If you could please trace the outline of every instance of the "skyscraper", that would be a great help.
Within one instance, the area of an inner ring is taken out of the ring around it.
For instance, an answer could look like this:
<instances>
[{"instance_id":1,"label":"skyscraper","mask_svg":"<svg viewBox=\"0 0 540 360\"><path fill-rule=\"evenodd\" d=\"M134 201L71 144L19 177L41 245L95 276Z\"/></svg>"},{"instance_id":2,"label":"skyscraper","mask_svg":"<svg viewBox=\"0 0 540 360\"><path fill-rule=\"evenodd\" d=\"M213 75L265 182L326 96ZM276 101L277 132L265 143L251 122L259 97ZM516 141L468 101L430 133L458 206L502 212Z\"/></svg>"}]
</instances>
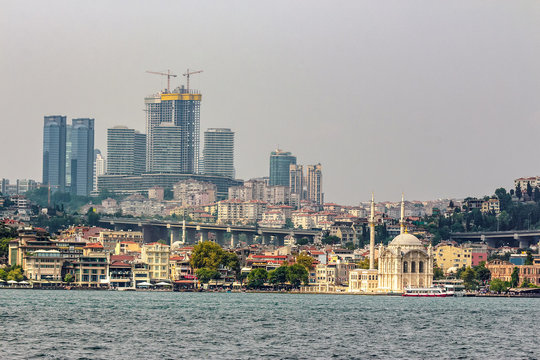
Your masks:
<instances>
[{"instance_id":1,"label":"skyscraper","mask_svg":"<svg viewBox=\"0 0 540 360\"><path fill-rule=\"evenodd\" d=\"M289 152L286 152L278 149L275 151L271 152L270 159L270 170L269 185L271 186L278 185L289 186L290 176L290 164L296 164L296 157Z\"/></svg>"},{"instance_id":2,"label":"skyscraper","mask_svg":"<svg viewBox=\"0 0 540 360\"><path fill-rule=\"evenodd\" d=\"M71 185L71 135L72 125L68 124L66 124L66 180L65 185L66 183L66 188L69 189Z\"/></svg>"},{"instance_id":3,"label":"skyscraper","mask_svg":"<svg viewBox=\"0 0 540 360\"><path fill-rule=\"evenodd\" d=\"M93 191L97 191L98 190L97 183L98 176L104 175L106 172L106 160L99 150L96 149L97 152L95 157L94 166L94 178Z\"/></svg>"},{"instance_id":4,"label":"skyscraper","mask_svg":"<svg viewBox=\"0 0 540 360\"><path fill-rule=\"evenodd\" d=\"M235 178L234 159L234 132L226 128L209 128L204 134L203 164L203 173L211 175L220 175Z\"/></svg>"},{"instance_id":5,"label":"skyscraper","mask_svg":"<svg viewBox=\"0 0 540 360\"><path fill-rule=\"evenodd\" d=\"M158 168L162 168L155 157L156 146L160 147L155 138L154 129L162 123L170 123L180 128L179 136L180 156L178 160L180 164L173 166L179 169L179 173L192 174L198 172L199 154L200 120L200 104L202 95L195 90L188 90L183 87L179 87L170 93L166 91L156 95L145 98L146 111L147 123L146 121L147 139L147 159L146 170L149 172L159 172Z\"/></svg>"},{"instance_id":6,"label":"skyscraper","mask_svg":"<svg viewBox=\"0 0 540 360\"><path fill-rule=\"evenodd\" d=\"M306 165L306 173L307 199L319 205L323 204L322 181L322 167L320 163L316 165Z\"/></svg>"},{"instance_id":7,"label":"skyscraper","mask_svg":"<svg viewBox=\"0 0 540 360\"><path fill-rule=\"evenodd\" d=\"M93 188L94 160L94 119L86 118L72 119L71 142L71 193L83 196L88 196Z\"/></svg>"},{"instance_id":8,"label":"skyscraper","mask_svg":"<svg viewBox=\"0 0 540 360\"><path fill-rule=\"evenodd\" d=\"M183 152L181 139L183 131L181 127L176 126L172 123L165 122L153 128L153 164L152 169L154 173L173 173L180 174L183 170L182 158Z\"/></svg>"},{"instance_id":9,"label":"skyscraper","mask_svg":"<svg viewBox=\"0 0 540 360\"><path fill-rule=\"evenodd\" d=\"M304 181L303 166L301 165L291 164L289 173L290 193L290 201L291 205L298 207L300 203L304 198Z\"/></svg>"},{"instance_id":10,"label":"skyscraper","mask_svg":"<svg viewBox=\"0 0 540 360\"><path fill-rule=\"evenodd\" d=\"M146 135L139 132L133 129L130 129L124 126L117 126L112 128L107 129L107 152L108 156L107 167L107 174L114 175L139 175L145 172L146 166Z\"/></svg>"},{"instance_id":11,"label":"skyscraper","mask_svg":"<svg viewBox=\"0 0 540 360\"><path fill-rule=\"evenodd\" d=\"M66 171L66 116L44 116L43 158L43 176L42 183L51 186L53 191L58 190L65 191Z\"/></svg>"}]
</instances>

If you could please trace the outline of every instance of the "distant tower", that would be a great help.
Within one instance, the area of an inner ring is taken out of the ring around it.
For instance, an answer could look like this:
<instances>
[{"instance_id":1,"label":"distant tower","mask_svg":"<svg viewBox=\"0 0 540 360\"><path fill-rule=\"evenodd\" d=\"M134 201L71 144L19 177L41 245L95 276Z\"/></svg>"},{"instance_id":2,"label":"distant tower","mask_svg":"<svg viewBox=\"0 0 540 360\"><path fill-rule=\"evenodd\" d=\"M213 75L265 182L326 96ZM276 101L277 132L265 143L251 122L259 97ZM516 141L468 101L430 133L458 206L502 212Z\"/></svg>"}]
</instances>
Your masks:
<instances>
[{"instance_id":1,"label":"distant tower","mask_svg":"<svg viewBox=\"0 0 540 360\"><path fill-rule=\"evenodd\" d=\"M117 126L107 129L107 152L108 156L107 167L107 174L114 175L139 175L145 172L146 166L146 135L140 133L134 129L130 129L124 126Z\"/></svg>"},{"instance_id":2,"label":"distant tower","mask_svg":"<svg viewBox=\"0 0 540 360\"><path fill-rule=\"evenodd\" d=\"M94 184L93 191L98 191L97 182L98 177L106 174L106 160L99 150L95 150L100 152L95 155L94 172Z\"/></svg>"},{"instance_id":3,"label":"distant tower","mask_svg":"<svg viewBox=\"0 0 540 360\"><path fill-rule=\"evenodd\" d=\"M298 207L303 199L304 201L304 180L303 167L302 165L290 164L289 171L290 195L291 201L291 205Z\"/></svg>"},{"instance_id":4,"label":"distant tower","mask_svg":"<svg viewBox=\"0 0 540 360\"><path fill-rule=\"evenodd\" d=\"M400 225L400 234L403 234L405 231L404 212L404 195L402 192L401 207Z\"/></svg>"},{"instance_id":5,"label":"distant tower","mask_svg":"<svg viewBox=\"0 0 540 360\"><path fill-rule=\"evenodd\" d=\"M202 173L212 175L219 175L226 176L231 178L235 178L234 159L234 132L226 128L209 128L204 134L203 165Z\"/></svg>"},{"instance_id":6,"label":"distant tower","mask_svg":"<svg viewBox=\"0 0 540 360\"><path fill-rule=\"evenodd\" d=\"M278 149L275 151L271 152L270 159L270 168L269 185L273 186L277 185L290 186L289 179L290 165L292 164L296 164L296 157L289 152L286 152Z\"/></svg>"},{"instance_id":7,"label":"distant tower","mask_svg":"<svg viewBox=\"0 0 540 360\"><path fill-rule=\"evenodd\" d=\"M71 192L77 195L88 196L92 190L94 185L93 177L94 175L94 119L84 118L72 119L71 142Z\"/></svg>"},{"instance_id":8,"label":"distant tower","mask_svg":"<svg viewBox=\"0 0 540 360\"><path fill-rule=\"evenodd\" d=\"M306 165L306 177L307 195L307 199L314 203L321 205L324 202L322 188L322 167L320 163L316 165Z\"/></svg>"},{"instance_id":9,"label":"distant tower","mask_svg":"<svg viewBox=\"0 0 540 360\"><path fill-rule=\"evenodd\" d=\"M44 116L43 148L43 173L42 184L51 186L51 191L59 190L65 192L66 178L66 116Z\"/></svg>"},{"instance_id":10,"label":"distant tower","mask_svg":"<svg viewBox=\"0 0 540 360\"><path fill-rule=\"evenodd\" d=\"M370 236L370 250L369 269L371 270L375 269L374 263L375 251L375 210L374 195L372 192L371 207L370 216L369 220Z\"/></svg>"},{"instance_id":11,"label":"distant tower","mask_svg":"<svg viewBox=\"0 0 540 360\"><path fill-rule=\"evenodd\" d=\"M162 123L158 126L154 127L153 132L153 160L152 171L155 173L172 173L181 174L185 169L182 162L183 156L183 150L181 140L183 131L180 126L176 126L172 123Z\"/></svg>"},{"instance_id":12,"label":"distant tower","mask_svg":"<svg viewBox=\"0 0 540 360\"><path fill-rule=\"evenodd\" d=\"M145 98L146 112L147 148L146 170L149 172L158 172L161 167L158 160L155 158L156 146L160 146L156 142L154 129L162 123L169 123L179 128L178 137L178 141L180 152L179 163L174 167L178 168L178 173L191 174L198 172L199 156L200 116L200 104L202 95L195 90L188 90L183 87L178 87L171 93L167 91Z\"/></svg>"}]
</instances>

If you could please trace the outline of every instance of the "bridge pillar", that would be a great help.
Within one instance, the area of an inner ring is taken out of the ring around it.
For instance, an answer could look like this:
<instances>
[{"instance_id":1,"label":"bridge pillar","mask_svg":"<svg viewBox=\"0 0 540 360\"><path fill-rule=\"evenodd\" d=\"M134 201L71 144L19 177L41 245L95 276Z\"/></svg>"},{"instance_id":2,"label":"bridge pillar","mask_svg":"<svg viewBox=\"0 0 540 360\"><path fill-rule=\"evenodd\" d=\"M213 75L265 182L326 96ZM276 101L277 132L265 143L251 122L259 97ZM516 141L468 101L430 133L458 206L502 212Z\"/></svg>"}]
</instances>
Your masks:
<instances>
[{"instance_id":1,"label":"bridge pillar","mask_svg":"<svg viewBox=\"0 0 540 360\"><path fill-rule=\"evenodd\" d=\"M220 245L220 246L224 246L224 238L225 232L221 231L215 231L215 235L216 243Z\"/></svg>"},{"instance_id":2,"label":"bridge pillar","mask_svg":"<svg viewBox=\"0 0 540 360\"><path fill-rule=\"evenodd\" d=\"M200 230L200 237L199 241L201 242L206 241L208 241L208 231L204 230Z\"/></svg>"},{"instance_id":3,"label":"bridge pillar","mask_svg":"<svg viewBox=\"0 0 540 360\"><path fill-rule=\"evenodd\" d=\"M252 233L245 233L246 238L246 242L249 246L250 245L254 243L254 234Z\"/></svg>"},{"instance_id":4,"label":"bridge pillar","mask_svg":"<svg viewBox=\"0 0 540 360\"><path fill-rule=\"evenodd\" d=\"M485 237L484 241L488 246L492 248L496 248L497 244L497 239L491 238L489 238Z\"/></svg>"},{"instance_id":5,"label":"bridge pillar","mask_svg":"<svg viewBox=\"0 0 540 360\"><path fill-rule=\"evenodd\" d=\"M519 248L523 249L528 248L529 248L530 245L529 240L530 239L521 237L519 239Z\"/></svg>"},{"instance_id":6,"label":"bridge pillar","mask_svg":"<svg viewBox=\"0 0 540 360\"><path fill-rule=\"evenodd\" d=\"M184 241L186 244L193 243L196 241L196 231L193 229L186 229L185 232L185 241Z\"/></svg>"},{"instance_id":7,"label":"bridge pillar","mask_svg":"<svg viewBox=\"0 0 540 360\"><path fill-rule=\"evenodd\" d=\"M277 234L275 237L275 242L276 246L281 247L279 246L284 246L285 234Z\"/></svg>"},{"instance_id":8,"label":"bridge pillar","mask_svg":"<svg viewBox=\"0 0 540 360\"><path fill-rule=\"evenodd\" d=\"M230 244L230 248L235 248L238 242L238 238L239 234L231 231Z\"/></svg>"},{"instance_id":9,"label":"bridge pillar","mask_svg":"<svg viewBox=\"0 0 540 360\"><path fill-rule=\"evenodd\" d=\"M262 233L261 236L261 244L265 245L269 245L272 240L272 236L271 235L266 233Z\"/></svg>"},{"instance_id":10,"label":"bridge pillar","mask_svg":"<svg viewBox=\"0 0 540 360\"><path fill-rule=\"evenodd\" d=\"M170 233L170 245L171 245L175 242L180 241L180 229L172 227L171 227L169 231Z\"/></svg>"}]
</instances>

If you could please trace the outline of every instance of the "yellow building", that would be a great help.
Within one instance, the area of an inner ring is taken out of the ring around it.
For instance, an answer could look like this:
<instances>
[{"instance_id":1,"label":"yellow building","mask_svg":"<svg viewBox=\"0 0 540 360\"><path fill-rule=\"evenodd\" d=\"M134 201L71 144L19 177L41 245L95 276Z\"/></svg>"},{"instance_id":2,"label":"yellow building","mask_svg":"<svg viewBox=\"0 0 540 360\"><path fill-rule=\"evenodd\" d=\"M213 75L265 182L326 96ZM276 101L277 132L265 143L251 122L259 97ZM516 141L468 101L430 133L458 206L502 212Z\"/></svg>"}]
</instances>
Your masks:
<instances>
[{"instance_id":1,"label":"yellow building","mask_svg":"<svg viewBox=\"0 0 540 360\"><path fill-rule=\"evenodd\" d=\"M377 292L378 286L378 269L355 269L350 272L349 277L349 286L348 291L353 292L368 293Z\"/></svg>"},{"instance_id":2,"label":"yellow building","mask_svg":"<svg viewBox=\"0 0 540 360\"><path fill-rule=\"evenodd\" d=\"M62 267L65 260L58 250L36 250L36 251L26 256L26 267L24 270L27 277L33 281L40 281L45 280L58 282L62 282Z\"/></svg>"},{"instance_id":3,"label":"yellow building","mask_svg":"<svg viewBox=\"0 0 540 360\"><path fill-rule=\"evenodd\" d=\"M446 273L452 268L457 269L464 267L472 267L472 248L465 248L457 247L450 245L438 245L434 250L434 261L436 265L440 268Z\"/></svg>"},{"instance_id":4,"label":"yellow building","mask_svg":"<svg viewBox=\"0 0 540 360\"><path fill-rule=\"evenodd\" d=\"M143 235L141 231L119 231L107 230L105 231L101 231L99 235L98 240L103 246L105 250L110 252L115 251L117 244L121 242L128 241L140 244L144 243L143 242Z\"/></svg>"},{"instance_id":5,"label":"yellow building","mask_svg":"<svg viewBox=\"0 0 540 360\"><path fill-rule=\"evenodd\" d=\"M146 244L142 246L141 251L141 260L147 264L148 264L149 275L151 280L169 280L169 268L170 246L162 244L158 242L154 243Z\"/></svg>"},{"instance_id":6,"label":"yellow building","mask_svg":"<svg viewBox=\"0 0 540 360\"><path fill-rule=\"evenodd\" d=\"M140 243L132 241L123 241L115 243L117 244L114 250L114 254L117 255L121 255L125 254L130 255L137 253L140 254L141 252L141 248Z\"/></svg>"}]
</instances>

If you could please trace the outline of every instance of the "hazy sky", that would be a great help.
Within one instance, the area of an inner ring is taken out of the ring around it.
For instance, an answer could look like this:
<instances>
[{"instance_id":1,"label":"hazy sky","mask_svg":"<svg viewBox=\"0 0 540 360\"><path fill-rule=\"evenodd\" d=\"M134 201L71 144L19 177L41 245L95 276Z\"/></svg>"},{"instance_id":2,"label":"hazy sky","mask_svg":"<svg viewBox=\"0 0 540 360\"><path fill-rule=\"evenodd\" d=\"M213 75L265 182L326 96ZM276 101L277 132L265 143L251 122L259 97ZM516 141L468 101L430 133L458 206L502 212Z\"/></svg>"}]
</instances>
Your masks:
<instances>
[{"instance_id":1,"label":"hazy sky","mask_svg":"<svg viewBox=\"0 0 540 360\"><path fill-rule=\"evenodd\" d=\"M390 1L26 1L0 1L0 37L1 177L41 179L43 115L96 118L96 147L106 151L106 128L121 124L144 131L144 97L166 86L166 80L145 70L184 72L187 68L205 71L192 77L191 87L202 91L201 134L208 127L231 127L236 133L235 165L239 179L268 175L269 152L278 147L295 153L300 164L323 163L325 200L351 204L366 200L374 190L378 200L398 200L403 190L409 200L491 194L497 186L510 187L515 177L539 175L540 103L540 1L410 1Z\"/></svg>"}]
</instances>

